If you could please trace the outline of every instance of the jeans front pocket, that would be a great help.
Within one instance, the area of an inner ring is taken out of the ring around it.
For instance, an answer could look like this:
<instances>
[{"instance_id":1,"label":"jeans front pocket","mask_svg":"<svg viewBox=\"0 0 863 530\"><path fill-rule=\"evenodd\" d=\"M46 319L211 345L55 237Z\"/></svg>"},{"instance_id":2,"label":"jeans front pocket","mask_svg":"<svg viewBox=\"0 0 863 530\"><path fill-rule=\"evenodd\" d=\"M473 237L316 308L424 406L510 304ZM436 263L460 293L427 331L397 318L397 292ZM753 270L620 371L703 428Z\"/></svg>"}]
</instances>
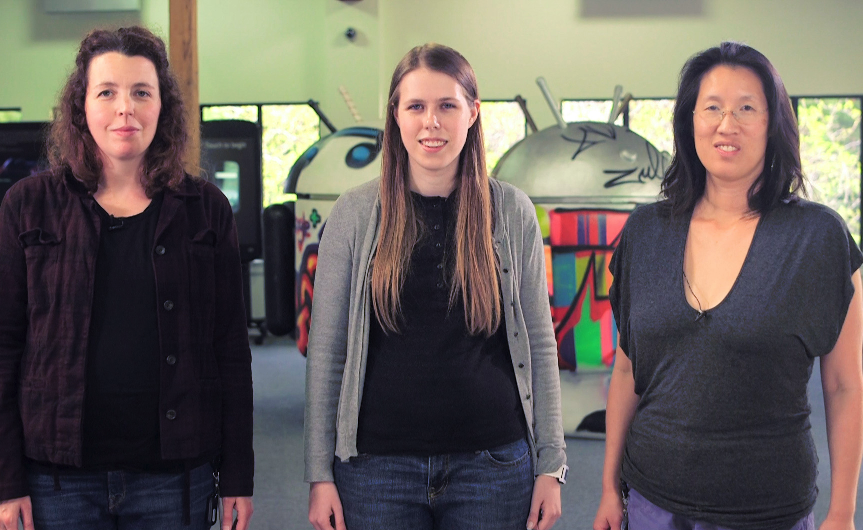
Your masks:
<instances>
[{"instance_id":1,"label":"jeans front pocket","mask_svg":"<svg viewBox=\"0 0 863 530\"><path fill-rule=\"evenodd\" d=\"M525 439L520 440L482 451L482 455L488 460L494 464L502 466L517 466L523 463L530 458L530 449Z\"/></svg>"}]
</instances>

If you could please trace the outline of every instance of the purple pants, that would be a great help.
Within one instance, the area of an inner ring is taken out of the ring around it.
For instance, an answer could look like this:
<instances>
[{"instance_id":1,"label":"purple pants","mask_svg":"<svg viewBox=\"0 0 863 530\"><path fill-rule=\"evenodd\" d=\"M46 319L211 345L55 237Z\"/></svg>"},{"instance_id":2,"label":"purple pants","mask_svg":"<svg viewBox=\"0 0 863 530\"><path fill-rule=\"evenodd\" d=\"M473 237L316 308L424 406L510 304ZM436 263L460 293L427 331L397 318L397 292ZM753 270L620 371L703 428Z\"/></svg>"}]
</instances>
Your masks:
<instances>
[{"instance_id":1,"label":"purple pants","mask_svg":"<svg viewBox=\"0 0 863 530\"><path fill-rule=\"evenodd\" d=\"M629 530L730 530L730 529L703 522L697 521L666 511L647 500L635 490L629 489L629 495L628 510ZM812 512L797 522L790 530L814 530L814 517Z\"/></svg>"}]
</instances>

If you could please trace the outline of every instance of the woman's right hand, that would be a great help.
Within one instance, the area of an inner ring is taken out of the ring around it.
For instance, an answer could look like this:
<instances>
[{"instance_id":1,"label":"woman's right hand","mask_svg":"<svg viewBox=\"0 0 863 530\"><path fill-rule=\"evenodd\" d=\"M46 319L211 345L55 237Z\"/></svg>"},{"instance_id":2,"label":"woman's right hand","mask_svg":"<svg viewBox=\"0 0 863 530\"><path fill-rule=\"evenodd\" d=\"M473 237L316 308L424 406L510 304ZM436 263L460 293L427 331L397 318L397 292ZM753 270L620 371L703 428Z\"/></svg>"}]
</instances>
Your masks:
<instances>
[{"instance_id":1,"label":"woman's right hand","mask_svg":"<svg viewBox=\"0 0 863 530\"><path fill-rule=\"evenodd\" d=\"M346 530L342 508L338 492L334 482L315 482L310 484L309 505L309 520L316 530Z\"/></svg>"},{"instance_id":2,"label":"woman's right hand","mask_svg":"<svg viewBox=\"0 0 863 530\"><path fill-rule=\"evenodd\" d=\"M32 508L30 496L13 499L0 502L0 530L18 530L18 524L19 518L23 522L24 530L34 530L32 514Z\"/></svg>"},{"instance_id":3,"label":"woman's right hand","mask_svg":"<svg viewBox=\"0 0 863 530\"><path fill-rule=\"evenodd\" d=\"M620 530L623 518L623 502L619 491L604 490L600 502L599 507L593 525L593 530Z\"/></svg>"}]
</instances>

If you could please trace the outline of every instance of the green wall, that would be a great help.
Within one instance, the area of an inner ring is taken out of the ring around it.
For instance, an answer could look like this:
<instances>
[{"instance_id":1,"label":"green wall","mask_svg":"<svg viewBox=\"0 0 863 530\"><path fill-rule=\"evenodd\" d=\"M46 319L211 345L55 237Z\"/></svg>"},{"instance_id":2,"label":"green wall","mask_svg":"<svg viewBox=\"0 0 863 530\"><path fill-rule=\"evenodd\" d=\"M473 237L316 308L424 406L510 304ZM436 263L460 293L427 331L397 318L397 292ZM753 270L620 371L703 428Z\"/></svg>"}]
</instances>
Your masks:
<instances>
[{"instance_id":1,"label":"green wall","mask_svg":"<svg viewBox=\"0 0 863 530\"><path fill-rule=\"evenodd\" d=\"M741 40L761 50L773 61L793 95L863 94L863 70L860 66L863 47L863 1L847 0L603 0L609 14L585 17L582 10L598 3L594 0L367 0L344 2L337 0L197 0L201 103L293 102L316 99L337 126L346 126L353 122L337 88L346 87L365 121L380 117L393 67L410 47L428 41L443 42L461 51L477 70L482 98L493 99L524 95L540 128L554 123L533 80L544 75L558 98L609 98L616 83L637 97L673 96L680 67L690 54L726 39ZM0 0L0 107L22 107L25 120L47 120L58 91L73 62L76 45L88 28L130 22L145 23L167 37L169 0L142 0L142 10L134 14L45 14L40 0ZM342 34L350 26L359 31L355 42L349 42ZM634 10L648 5L660 13L634 15Z\"/></svg>"}]
</instances>

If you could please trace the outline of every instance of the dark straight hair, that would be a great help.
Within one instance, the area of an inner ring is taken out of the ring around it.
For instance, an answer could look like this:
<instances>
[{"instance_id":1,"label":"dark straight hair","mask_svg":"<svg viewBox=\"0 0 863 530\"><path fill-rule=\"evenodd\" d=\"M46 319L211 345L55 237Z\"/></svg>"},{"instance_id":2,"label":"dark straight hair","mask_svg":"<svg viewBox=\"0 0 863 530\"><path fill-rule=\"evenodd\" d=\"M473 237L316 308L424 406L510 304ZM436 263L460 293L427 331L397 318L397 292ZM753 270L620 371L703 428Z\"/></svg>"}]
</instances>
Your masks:
<instances>
[{"instance_id":1,"label":"dark straight hair","mask_svg":"<svg viewBox=\"0 0 863 530\"><path fill-rule=\"evenodd\" d=\"M696 54L687 61L680 74L678 91L673 114L674 156L662 182L662 194L674 214L691 213L705 191L706 170L696 152L694 138L693 113L703 77L716 66L722 65L747 68L757 75L760 80L768 106L768 135L763 170L748 191L748 205L752 212L765 213L784 201L793 200L806 193L804 177L801 169L797 121L788 95L780 76L767 58L752 47L737 42L724 42L719 45Z\"/></svg>"}]
</instances>

